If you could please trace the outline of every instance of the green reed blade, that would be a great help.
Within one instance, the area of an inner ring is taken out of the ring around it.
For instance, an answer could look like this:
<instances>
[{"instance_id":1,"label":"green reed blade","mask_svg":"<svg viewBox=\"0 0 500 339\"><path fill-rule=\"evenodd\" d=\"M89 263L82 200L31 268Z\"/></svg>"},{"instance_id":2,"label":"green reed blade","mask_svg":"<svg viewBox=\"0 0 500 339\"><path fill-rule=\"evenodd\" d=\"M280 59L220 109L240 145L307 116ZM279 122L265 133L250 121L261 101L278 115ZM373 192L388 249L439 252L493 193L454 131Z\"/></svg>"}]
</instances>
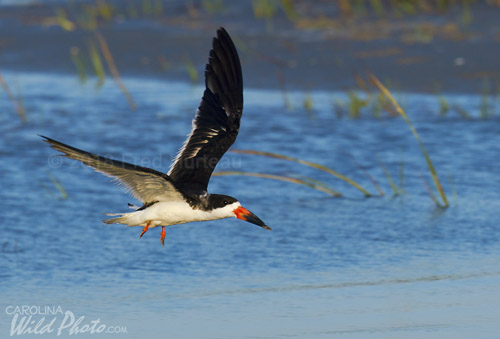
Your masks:
<instances>
[{"instance_id":1,"label":"green reed blade","mask_svg":"<svg viewBox=\"0 0 500 339\"><path fill-rule=\"evenodd\" d=\"M379 193L380 196L384 196L385 193L384 192L380 187L376 180L372 177L362 165L356 161L356 159L349 153L345 151L344 150L344 154L351 158L351 159L354 163L365 175L372 183L375 187Z\"/></svg>"},{"instance_id":2,"label":"green reed blade","mask_svg":"<svg viewBox=\"0 0 500 339\"><path fill-rule=\"evenodd\" d=\"M331 189L327 187L323 184L321 185L317 185L311 182L291 177L262 173L251 172L237 171L220 171L218 172L214 172L212 176L223 176L236 175L263 178L281 181L293 183L303 185L328 194L337 197L341 197L342 194Z\"/></svg>"},{"instance_id":3,"label":"green reed blade","mask_svg":"<svg viewBox=\"0 0 500 339\"><path fill-rule=\"evenodd\" d=\"M103 85L106 77L106 75L99 51L92 40L89 40L88 44L89 50L89 54L94 70L95 73L98 78L98 83L97 81L96 87L99 88Z\"/></svg>"},{"instance_id":4,"label":"green reed blade","mask_svg":"<svg viewBox=\"0 0 500 339\"><path fill-rule=\"evenodd\" d=\"M196 83L197 83L199 78L198 73L195 66L194 65L191 61L192 60L187 60L185 64L186 70L189 76L191 83L195 84Z\"/></svg>"},{"instance_id":5,"label":"green reed blade","mask_svg":"<svg viewBox=\"0 0 500 339\"><path fill-rule=\"evenodd\" d=\"M441 206L441 205L438 200L435 196L430 187L425 179L421 174L420 177L424 186L430 197L436 204L437 206Z\"/></svg>"},{"instance_id":6,"label":"green reed blade","mask_svg":"<svg viewBox=\"0 0 500 339\"><path fill-rule=\"evenodd\" d=\"M399 195L399 190L397 186L391 176L390 173L386 168L382 161L379 160L380 164L385 175L392 189L395 196L398 195Z\"/></svg>"},{"instance_id":7,"label":"green reed blade","mask_svg":"<svg viewBox=\"0 0 500 339\"><path fill-rule=\"evenodd\" d=\"M96 31L95 34L100 47L102 53L110 71L116 83L124 95L129 105L132 110L136 110L136 105L130 93L121 79L120 75L113 58L107 43L103 36L100 32Z\"/></svg>"},{"instance_id":8,"label":"green reed blade","mask_svg":"<svg viewBox=\"0 0 500 339\"><path fill-rule=\"evenodd\" d=\"M442 207L448 207L449 205L447 198L440 182L435 168L431 161L430 157L422 141L413 125L411 123L408 117L405 112L397 102L394 98L390 92L378 79L375 75L371 74L370 73L370 77L373 82L379 89L391 102L395 108L397 112L401 115L410 128L411 131L419 144L419 145L427 163L428 167L433 179L435 185L441 197L444 204ZM438 203L439 207L441 205Z\"/></svg>"},{"instance_id":9,"label":"green reed blade","mask_svg":"<svg viewBox=\"0 0 500 339\"><path fill-rule=\"evenodd\" d=\"M27 123L27 118L23 100L21 93L19 89L19 94L17 100L16 98L11 91L10 88L7 83L3 77L1 73L0 74L0 86L4 91L7 95L12 104L15 108L20 118L23 123Z\"/></svg>"},{"instance_id":10,"label":"green reed blade","mask_svg":"<svg viewBox=\"0 0 500 339\"><path fill-rule=\"evenodd\" d=\"M275 153L258 151L250 150L231 150L232 153L259 155L295 162L318 169L326 172L342 180L347 182L362 192L366 197L370 197L372 195L368 191L352 180L345 176L323 165L308 161L288 156Z\"/></svg>"},{"instance_id":11,"label":"green reed blade","mask_svg":"<svg viewBox=\"0 0 500 339\"><path fill-rule=\"evenodd\" d=\"M63 199L67 199L68 198L68 194L61 183L54 177L52 176L50 172L47 172L47 174L51 181L54 185L61 195Z\"/></svg>"},{"instance_id":12,"label":"green reed blade","mask_svg":"<svg viewBox=\"0 0 500 339\"><path fill-rule=\"evenodd\" d=\"M82 56L78 47L74 46L70 48L70 56L73 63L77 71L79 79L81 83L85 83L87 79L87 76L85 67Z\"/></svg>"}]
</instances>

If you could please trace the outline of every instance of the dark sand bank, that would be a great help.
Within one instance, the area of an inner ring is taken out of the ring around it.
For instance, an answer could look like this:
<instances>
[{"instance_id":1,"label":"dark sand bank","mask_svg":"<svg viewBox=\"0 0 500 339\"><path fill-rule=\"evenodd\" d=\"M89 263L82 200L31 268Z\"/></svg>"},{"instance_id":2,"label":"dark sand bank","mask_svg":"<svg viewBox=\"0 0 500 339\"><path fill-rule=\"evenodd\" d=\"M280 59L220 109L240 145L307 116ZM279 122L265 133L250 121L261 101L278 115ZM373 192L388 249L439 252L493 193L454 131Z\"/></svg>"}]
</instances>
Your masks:
<instances>
[{"instance_id":1,"label":"dark sand bank","mask_svg":"<svg viewBox=\"0 0 500 339\"><path fill-rule=\"evenodd\" d=\"M232 35L239 48L243 64L246 85L252 87L279 87L281 75L287 89L313 90L317 89L342 90L357 88L354 75L369 70L394 89L418 92L459 92L478 93L484 91L487 82L491 91L496 90L500 81L500 8L479 1L466 10L461 6L452 6L443 11L435 11L398 15L388 11L385 15L363 14L342 15L330 2L316 2L312 5L301 1L295 1L296 17L292 18L282 8L276 8L271 19L256 18L250 1L224 1L222 8L209 9L200 1L163 1L159 7L144 15L143 1L115 2L110 20L99 19L98 29L106 39L121 74L190 81L186 65L192 63L199 73L200 80L213 34L218 26L225 26ZM92 69L88 54L89 41L95 41L95 32L80 28L78 21L95 2L80 2L72 1L57 5L48 3L25 6L0 6L0 70L67 72L77 73L70 57L70 49L77 46L90 75ZM72 30L61 29L61 21L56 15L58 8L63 8Z\"/></svg>"}]
</instances>

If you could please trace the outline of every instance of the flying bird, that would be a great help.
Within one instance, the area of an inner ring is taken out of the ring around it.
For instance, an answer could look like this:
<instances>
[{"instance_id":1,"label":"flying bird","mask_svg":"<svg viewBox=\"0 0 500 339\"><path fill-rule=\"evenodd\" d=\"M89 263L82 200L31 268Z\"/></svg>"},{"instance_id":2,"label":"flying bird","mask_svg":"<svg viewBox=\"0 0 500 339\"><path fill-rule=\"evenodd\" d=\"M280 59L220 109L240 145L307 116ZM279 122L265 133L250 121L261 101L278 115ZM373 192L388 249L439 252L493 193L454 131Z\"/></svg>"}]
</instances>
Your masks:
<instances>
[{"instance_id":1,"label":"flying bird","mask_svg":"<svg viewBox=\"0 0 500 339\"><path fill-rule=\"evenodd\" d=\"M52 148L63 153L63 156L80 161L97 171L112 178L127 189L137 199L144 204L133 212L106 214L113 217L102 221L107 224L121 224L143 227L141 237L151 228L162 226L161 242L164 247L165 226L233 217L255 224L267 230L272 230L254 214L242 206L238 200L228 195L214 194L206 192L211 175L219 160L234 142L239 130L243 106L243 86L241 64L234 44L225 28L219 28L214 38L205 71L205 89L193 122L192 131L179 151L167 174L148 168L104 157L75 148L47 137L41 136Z\"/></svg>"}]
</instances>

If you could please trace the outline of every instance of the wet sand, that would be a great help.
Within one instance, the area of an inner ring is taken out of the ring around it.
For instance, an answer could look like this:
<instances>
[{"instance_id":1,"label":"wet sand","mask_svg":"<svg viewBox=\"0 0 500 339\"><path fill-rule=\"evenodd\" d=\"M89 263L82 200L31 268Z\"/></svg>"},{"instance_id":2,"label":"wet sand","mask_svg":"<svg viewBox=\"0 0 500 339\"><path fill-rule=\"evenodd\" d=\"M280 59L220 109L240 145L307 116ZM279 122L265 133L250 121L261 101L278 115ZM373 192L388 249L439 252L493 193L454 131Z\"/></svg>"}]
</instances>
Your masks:
<instances>
[{"instance_id":1,"label":"wet sand","mask_svg":"<svg viewBox=\"0 0 500 339\"><path fill-rule=\"evenodd\" d=\"M121 75L141 76L191 81L185 66L192 63L198 72L200 81L213 34L218 26L225 26L238 44L242 60L246 86L257 88L275 88L283 86L287 89L312 90L348 90L358 88L355 75L371 71L393 89L415 92L441 92L482 93L487 85L494 91L500 78L500 65L496 56L500 51L500 23L498 19L500 10L480 3L471 7L470 22L465 23L463 8L450 8L444 13L419 14L397 18L391 15L338 18L326 2L311 6L301 3L295 8L300 16L294 23L281 11L277 11L272 20L255 18L250 2L226 2L224 8L209 14L199 2L172 1L164 4L161 15L151 16L139 15L135 20L118 15L110 21L100 25L99 30L107 41ZM86 59L87 69L91 70L88 54L88 41L95 39L94 32L78 28L70 32L61 28L54 13L61 5L0 6L0 70L13 70L74 73L76 78L76 69L70 57L70 49L77 46ZM65 6L68 17L71 21L83 8L80 3Z\"/></svg>"}]
</instances>

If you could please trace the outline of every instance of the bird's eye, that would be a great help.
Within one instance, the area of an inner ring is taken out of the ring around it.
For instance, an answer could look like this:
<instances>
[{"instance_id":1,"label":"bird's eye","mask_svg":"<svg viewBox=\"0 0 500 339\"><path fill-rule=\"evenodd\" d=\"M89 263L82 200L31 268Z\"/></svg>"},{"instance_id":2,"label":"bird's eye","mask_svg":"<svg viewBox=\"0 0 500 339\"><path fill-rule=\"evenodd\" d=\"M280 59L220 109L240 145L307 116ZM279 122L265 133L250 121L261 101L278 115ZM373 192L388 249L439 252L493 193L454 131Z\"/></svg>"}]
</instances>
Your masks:
<instances>
[{"instance_id":1,"label":"bird's eye","mask_svg":"<svg viewBox=\"0 0 500 339\"><path fill-rule=\"evenodd\" d=\"M229 202L226 200L224 200L223 203L223 205L228 205Z\"/></svg>"}]
</instances>

